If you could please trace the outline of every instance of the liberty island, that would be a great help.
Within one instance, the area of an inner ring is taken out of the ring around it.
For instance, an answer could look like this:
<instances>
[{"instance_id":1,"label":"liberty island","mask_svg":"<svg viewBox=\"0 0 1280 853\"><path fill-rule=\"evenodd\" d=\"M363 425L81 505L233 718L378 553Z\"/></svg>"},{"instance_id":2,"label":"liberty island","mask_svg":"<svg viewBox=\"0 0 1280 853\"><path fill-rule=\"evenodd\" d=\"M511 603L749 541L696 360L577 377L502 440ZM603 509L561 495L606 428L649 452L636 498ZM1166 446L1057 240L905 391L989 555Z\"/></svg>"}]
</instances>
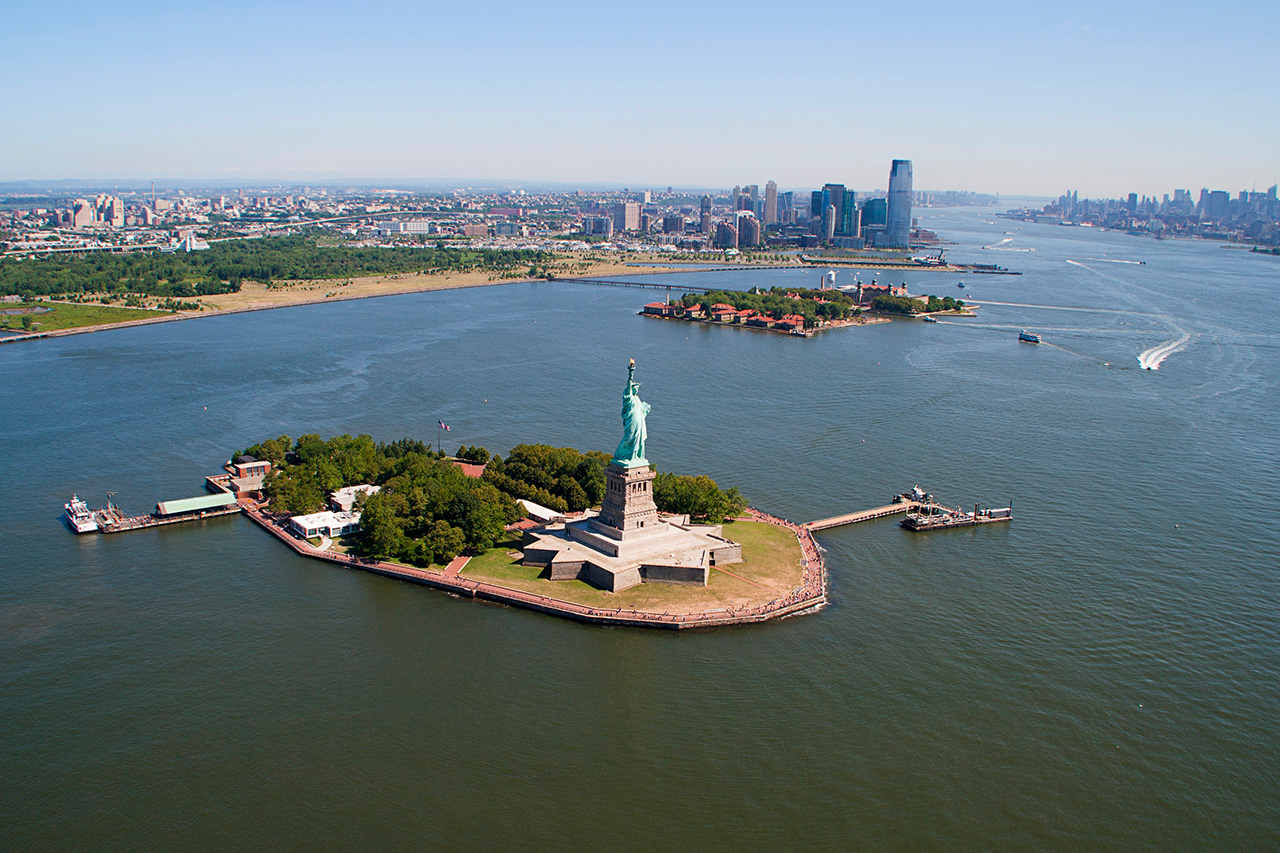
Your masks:
<instances>
[{"instance_id":1,"label":"liberty island","mask_svg":"<svg viewBox=\"0 0 1280 853\"><path fill-rule=\"evenodd\" d=\"M660 513L654 499L655 472L645 454L651 405L640 398L632 359L622 397L622 438L603 473L603 496L598 509L545 515L546 507L536 507L540 518L509 525L490 546L458 556L446 550L442 565L414 565L378 555L376 541L382 539L385 525L355 534L366 548L335 547L330 540L306 539L298 522L312 516L291 516L247 495L239 502L246 515L301 555L480 599L599 624L687 628L758 622L821 607L826 601L826 574L820 552L808 529L750 508L745 515L718 523L694 523L690 514ZM384 511L386 496L374 485L365 505L365 521ZM311 455L317 451L310 436L307 450L299 438L299 451ZM345 483L344 490L371 488ZM731 524L734 538L724 532Z\"/></svg>"}]
</instances>

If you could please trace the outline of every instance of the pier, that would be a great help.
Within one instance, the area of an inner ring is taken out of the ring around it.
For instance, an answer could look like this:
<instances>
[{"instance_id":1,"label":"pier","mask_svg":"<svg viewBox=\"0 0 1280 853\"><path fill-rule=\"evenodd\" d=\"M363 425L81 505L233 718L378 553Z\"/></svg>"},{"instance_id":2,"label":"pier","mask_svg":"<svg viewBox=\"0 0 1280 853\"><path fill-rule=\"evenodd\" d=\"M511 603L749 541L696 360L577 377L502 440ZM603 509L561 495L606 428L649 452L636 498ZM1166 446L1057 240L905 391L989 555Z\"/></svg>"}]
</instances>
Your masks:
<instances>
[{"instance_id":1,"label":"pier","mask_svg":"<svg viewBox=\"0 0 1280 853\"><path fill-rule=\"evenodd\" d=\"M939 502L916 485L913 489L896 496L891 504L814 521L801 525L806 531L815 532L896 515L906 515L900 523L902 527L914 531L922 531L972 526L996 522L1010 521L1012 517L1011 505L1007 507L983 510L976 504L972 513L959 509L953 509Z\"/></svg>"},{"instance_id":2,"label":"pier","mask_svg":"<svg viewBox=\"0 0 1280 853\"><path fill-rule=\"evenodd\" d=\"M117 509L113 512L105 509L96 511L94 515L100 532L109 534L158 526L175 524L240 513L242 511L239 505L230 506L193 513L164 517L153 514L134 516L124 516Z\"/></svg>"},{"instance_id":3,"label":"pier","mask_svg":"<svg viewBox=\"0 0 1280 853\"><path fill-rule=\"evenodd\" d=\"M669 293L708 293L713 289L682 284L672 284L625 281L608 279L565 277L558 276L551 280L558 282L564 282L603 286L609 286L641 289L664 290Z\"/></svg>"},{"instance_id":4,"label":"pier","mask_svg":"<svg viewBox=\"0 0 1280 853\"><path fill-rule=\"evenodd\" d=\"M1010 521L1012 517L1011 507L997 508L981 510L979 505L975 504L973 512L969 513L958 508L954 510L940 506L925 507L925 512L911 513L900 522L901 526L912 531L926 531L975 526L984 524Z\"/></svg>"},{"instance_id":5,"label":"pier","mask_svg":"<svg viewBox=\"0 0 1280 853\"><path fill-rule=\"evenodd\" d=\"M907 513L922 507L932 506L921 501L911 500L904 500L897 503L809 522L803 525L809 531L819 531L849 525L894 515Z\"/></svg>"}]
</instances>

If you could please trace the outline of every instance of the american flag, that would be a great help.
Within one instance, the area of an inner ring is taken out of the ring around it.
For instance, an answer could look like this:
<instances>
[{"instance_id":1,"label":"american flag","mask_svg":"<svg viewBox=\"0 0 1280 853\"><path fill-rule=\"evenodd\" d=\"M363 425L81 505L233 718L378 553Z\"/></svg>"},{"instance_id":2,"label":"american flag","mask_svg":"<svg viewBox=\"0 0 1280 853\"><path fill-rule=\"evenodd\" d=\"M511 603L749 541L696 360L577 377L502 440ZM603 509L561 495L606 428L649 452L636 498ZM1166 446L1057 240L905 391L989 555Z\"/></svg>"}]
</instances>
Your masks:
<instances>
[{"instance_id":1,"label":"american flag","mask_svg":"<svg viewBox=\"0 0 1280 853\"><path fill-rule=\"evenodd\" d=\"M448 425L444 424L442 420L438 422L440 428L446 431L450 431L450 427Z\"/></svg>"}]
</instances>

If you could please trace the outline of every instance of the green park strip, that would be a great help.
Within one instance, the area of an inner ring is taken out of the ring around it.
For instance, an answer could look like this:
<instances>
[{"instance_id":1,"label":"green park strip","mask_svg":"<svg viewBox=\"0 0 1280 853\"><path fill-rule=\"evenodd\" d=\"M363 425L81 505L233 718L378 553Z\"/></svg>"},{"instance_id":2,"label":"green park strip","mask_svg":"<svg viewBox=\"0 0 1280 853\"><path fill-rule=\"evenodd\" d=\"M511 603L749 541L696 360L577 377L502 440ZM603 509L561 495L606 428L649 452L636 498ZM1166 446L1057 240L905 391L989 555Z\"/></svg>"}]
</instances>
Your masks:
<instances>
[{"instance_id":1,"label":"green park strip","mask_svg":"<svg viewBox=\"0 0 1280 853\"><path fill-rule=\"evenodd\" d=\"M471 559L460 573L465 578L595 608L633 610L655 613L689 613L757 606L783 597L803 583L802 551L794 533L786 528L761 522L737 521L725 526L725 535L742 544L743 562L727 566L728 571L712 570L706 587L645 583L612 594L579 580L550 581L546 570L521 565L519 538L504 540L488 551Z\"/></svg>"},{"instance_id":2,"label":"green park strip","mask_svg":"<svg viewBox=\"0 0 1280 853\"><path fill-rule=\"evenodd\" d=\"M124 308L98 305L50 302L33 303L0 303L0 311L7 312L0 315L0 331L8 330L21 333L38 333L135 321L170 316L175 312L159 310ZM24 322L24 318L30 318L29 328Z\"/></svg>"}]
</instances>

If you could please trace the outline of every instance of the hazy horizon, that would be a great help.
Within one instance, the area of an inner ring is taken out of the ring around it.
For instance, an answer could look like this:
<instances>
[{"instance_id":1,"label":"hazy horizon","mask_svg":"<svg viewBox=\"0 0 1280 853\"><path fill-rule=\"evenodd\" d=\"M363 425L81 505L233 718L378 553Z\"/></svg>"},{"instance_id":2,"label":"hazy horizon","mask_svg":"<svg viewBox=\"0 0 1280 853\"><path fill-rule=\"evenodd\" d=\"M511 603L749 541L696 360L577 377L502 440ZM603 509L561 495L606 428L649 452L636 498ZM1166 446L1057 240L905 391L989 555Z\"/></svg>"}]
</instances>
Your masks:
<instances>
[{"instance_id":1,"label":"hazy horizon","mask_svg":"<svg viewBox=\"0 0 1280 853\"><path fill-rule=\"evenodd\" d=\"M151 2L99 6L75 1L51 16L32 6L12 9L0 38L0 71L11 82L0 154L0 182L79 180L90 182L193 181L376 184L474 180L467 175L522 175L513 184L709 188L767 182L797 188L838 181L859 189L884 188L891 159L912 159L917 187L1052 198L1072 189L1087 197L1158 196L1176 189L1263 189L1280 173L1280 100L1271 84L1280 65L1272 51L1248 48L1247 34L1277 31L1280 11L1272 4L1229 2L1210 15L1191 3L1078 4L1043 8L993 2L976 11L936 2L914 4L909 15L883 7L794 2L781 17L774 6L746 1L692 6L658 1L637 14L627 8L569 3L534 8L502 2L465 10L445 5L371 10L338 3L174 7Z\"/></svg>"}]
</instances>

